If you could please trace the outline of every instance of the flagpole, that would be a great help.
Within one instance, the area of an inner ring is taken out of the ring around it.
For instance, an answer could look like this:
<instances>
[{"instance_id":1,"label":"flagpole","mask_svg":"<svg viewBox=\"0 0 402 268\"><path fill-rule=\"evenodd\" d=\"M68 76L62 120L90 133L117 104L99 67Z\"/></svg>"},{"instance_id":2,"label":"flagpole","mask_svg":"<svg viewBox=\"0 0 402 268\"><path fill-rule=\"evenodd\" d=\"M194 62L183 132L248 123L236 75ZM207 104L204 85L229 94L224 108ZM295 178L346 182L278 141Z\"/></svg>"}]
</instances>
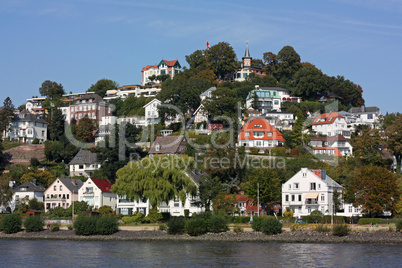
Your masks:
<instances>
[{"instance_id":1,"label":"flagpole","mask_svg":"<svg viewBox=\"0 0 402 268\"><path fill-rule=\"evenodd\" d=\"M259 183L257 183L257 195L258 207L257 205L258 216L260 216L259 207L260 207L259 202Z\"/></svg>"}]
</instances>

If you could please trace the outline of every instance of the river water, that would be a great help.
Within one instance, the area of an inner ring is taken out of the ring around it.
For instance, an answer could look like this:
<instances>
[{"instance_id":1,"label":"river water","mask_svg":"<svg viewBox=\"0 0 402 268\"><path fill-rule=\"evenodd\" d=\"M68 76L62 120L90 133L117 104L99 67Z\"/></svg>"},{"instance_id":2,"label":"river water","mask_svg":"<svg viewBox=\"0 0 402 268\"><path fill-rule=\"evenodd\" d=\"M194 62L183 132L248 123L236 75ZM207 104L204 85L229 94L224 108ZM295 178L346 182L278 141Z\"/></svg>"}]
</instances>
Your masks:
<instances>
[{"instance_id":1,"label":"river water","mask_svg":"<svg viewBox=\"0 0 402 268\"><path fill-rule=\"evenodd\" d=\"M0 267L402 267L402 246L398 245L337 244L299 244L277 243L183 242L154 242L124 241L112 242L84 241L0 240Z\"/></svg>"}]
</instances>

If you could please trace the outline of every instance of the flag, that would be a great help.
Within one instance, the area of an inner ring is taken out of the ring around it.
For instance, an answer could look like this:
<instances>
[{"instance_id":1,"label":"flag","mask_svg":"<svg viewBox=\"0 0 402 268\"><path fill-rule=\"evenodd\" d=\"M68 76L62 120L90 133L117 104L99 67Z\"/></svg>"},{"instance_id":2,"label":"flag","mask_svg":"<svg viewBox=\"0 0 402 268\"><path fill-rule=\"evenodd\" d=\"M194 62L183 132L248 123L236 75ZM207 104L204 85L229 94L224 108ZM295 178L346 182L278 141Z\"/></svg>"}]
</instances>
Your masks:
<instances>
[{"instance_id":1,"label":"flag","mask_svg":"<svg viewBox=\"0 0 402 268\"><path fill-rule=\"evenodd\" d=\"M208 40L206 43L207 48L210 49L210 46Z\"/></svg>"}]
</instances>

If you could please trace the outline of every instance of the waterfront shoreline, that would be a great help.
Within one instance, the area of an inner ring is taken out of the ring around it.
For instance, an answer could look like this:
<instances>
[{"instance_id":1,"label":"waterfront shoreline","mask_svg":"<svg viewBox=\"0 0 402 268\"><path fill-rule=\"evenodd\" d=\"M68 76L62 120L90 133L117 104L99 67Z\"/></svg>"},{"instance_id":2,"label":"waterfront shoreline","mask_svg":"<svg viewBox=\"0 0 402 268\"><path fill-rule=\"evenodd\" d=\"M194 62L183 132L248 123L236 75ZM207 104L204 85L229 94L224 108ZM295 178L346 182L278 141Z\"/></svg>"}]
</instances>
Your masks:
<instances>
[{"instance_id":1,"label":"waterfront shoreline","mask_svg":"<svg viewBox=\"0 0 402 268\"><path fill-rule=\"evenodd\" d=\"M186 234L182 235L169 235L164 231L155 230L137 231L133 231L121 230L115 234L109 235L79 236L74 234L74 230L60 230L56 232L52 232L48 230L38 232L33 232L27 233L23 231L13 234L8 234L0 233L0 240L60 240L83 241L151 241L194 242L262 242L285 243L339 243L372 244L402 244L402 233L398 232L387 232L383 231L371 232L351 232L348 236L338 237L334 236L330 233L320 233L312 231L283 232L282 234L274 235L265 235L259 232L245 232L237 234L233 232L217 233L210 233L199 236L190 236Z\"/></svg>"}]
</instances>

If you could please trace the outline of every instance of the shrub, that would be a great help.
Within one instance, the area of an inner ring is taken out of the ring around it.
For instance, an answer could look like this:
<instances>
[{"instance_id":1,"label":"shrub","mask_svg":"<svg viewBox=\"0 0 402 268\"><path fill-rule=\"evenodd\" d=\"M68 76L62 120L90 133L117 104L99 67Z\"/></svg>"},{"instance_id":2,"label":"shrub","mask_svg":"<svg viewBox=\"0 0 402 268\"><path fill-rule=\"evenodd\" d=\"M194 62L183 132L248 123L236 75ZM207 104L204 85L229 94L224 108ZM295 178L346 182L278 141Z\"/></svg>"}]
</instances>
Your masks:
<instances>
[{"instance_id":1,"label":"shrub","mask_svg":"<svg viewBox=\"0 0 402 268\"><path fill-rule=\"evenodd\" d=\"M344 218L345 217L339 216L333 216L333 223L336 224L341 224L345 223ZM329 215L325 215L323 218L323 223L331 223L331 216Z\"/></svg>"},{"instance_id":2,"label":"shrub","mask_svg":"<svg viewBox=\"0 0 402 268\"><path fill-rule=\"evenodd\" d=\"M207 233L208 230L206 226L206 222L203 218L199 217L197 218L195 218L187 220L185 224L185 229L187 233L191 236L198 236Z\"/></svg>"},{"instance_id":3,"label":"shrub","mask_svg":"<svg viewBox=\"0 0 402 268\"><path fill-rule=\"evenodd\" d=\"M261 222L261 230L264 234L269 235L280 234L282 231L282 223L280 223L275 217L269 216L271 217L264 217Z\"/></svg>"},{"instance_id":4,"label":"shrub","mask_svg":"<svg viewBox=\"0 0 402 268\"><path fill-rule=\"evenodd\" d=\"M210 219L209 222L209 231L214 233L225 232L229 229L228 227L226 218L222 215L219 215L213 214Z\"/></svg>"},{"instance_id":5,"label":"shrub","mask_svg":"<svg viewBox=\"0 0 402 268\"><path fill-rule=\"evenodd\" d=\"M235 225L233 229L234 232L238 234L238 233L242 233L244 231L243 227L239 226L240 225Z\"/></svg>"},{"instance_id":6,"label":"shrub","mask_svg":"<svg viewBox=\"0 0 402 268\"><path fill-rule=\"evenodd\" d=\"M44 224L40 216L31 216L27 218L26 218L24 222L24 225L26 232L38 232L43 230L43 229Z\"/></svg>"},{"instance_id":7,"label":"shrub","mask_svg":"<svg viewBox=\"0 0 402 268\"><path fill-rule=\"evenodd\" d=\"M148 215L144 218L143 219L142 221L148 223L152 223L157 222L163 219L163 217L161 213L159 213L157 207L153 207L155 208L151 208Z\"/></svg>"},{"instance_id":8,"label":"shrub","mask_svg":"<svg viewBox=\"0 0 402 268\"><path fill-rule=\"evenodd\" d=\"M19 214L8 214L2 218L1 224L1 229L2 229L4 233L8 234L20 232L22 224L21 217Z\"/></svg>"},{"instance_id":9,"label":"shrub","mask_svg":"<svg viewBox=\"0 0 402 268\"><path fill-rule=\"evenodd\" d=\"M235 216L237 217L233 217L230 219L232 223L248 223L250 221L250 217L248 216Z\"/></svg>"},{"instance_id":10,"label":"shrub","mask_svg":"<svg viewBox=\"0 0 402 268\"><path fill-rule=\"evenodd\" d=\"M286 207L286 209L284 213L283 212L283 217L285 221L290 222L292 220L293 216L293 211L288 207Z\"/></svg>"},{"instance_id":11,"label":"shrub","mask_svg":"<svg viewBox=\"0 0 402 268\"><path fill-rule=\"evenodd\" d=\"M124 216L121 218L124 224L131 224L137 222L141 222L144 217L144 214L140 213L137 213L133 216Z\"/></svg>"},{"instance_id":12,"label":"shrub","mask_svg":"<svg viewBox=\"0 0 402 268\"><path fill-rule=\"evenodd\" d=\"M165 223L161 223L160 225L159 223L159 230L162 231L166 231L167 229L167 225Z\"/></svg>"},{"instance_id":13,"label":"shrub","mask_svg":"<svg viewBox=\"0 0 402 268\"><path fill-rule=\"evenodd\" d=\"M168 229L167 230L168 234L183 234L185 231L185 224L184 217L171 217L167 225Z\"/></svg>"},{"instance_id":14,"label":"shrub","mask_svg":"<svg viewBox=\"0 0 402 268\"><path fill-rule=\"evenodd\" d=\"M73 230L73 225L69 225L67 226L68 230Z\"/></svg>"},{"instance_id":15,"label":"shrub","mask_svg":"<svg viewBox=\"0 0 402 268\"><path fill-rule=\"evenodd\" d=\"M321 224L319 225L317 225L315 229L317 232L322 233L326 233L331 231L331 230L328 226Z\"/></svg>"},{"instance_id":16,"label":"shrub","mask_svg":"<svg viewBox=\"0 0 402 268\"><path fill-rule=\"evenodd\" d=\"M96 226L96 233L102 235L110 235L114 233L118 232L118 219L112 216L103 216L98 218L97 217Z\"/></svg>"},{"instance_id":17,"label":"shrub","mask_svg":"<svg viewBox=\"0 0 402 268\"><path fill-rule=\"evenodd\" d=\"M349 234L350 230L348 226L349 225L343 224L335 224L332 228L332 234L335 236L345 236Z\"/></svg>"},{"instance_id":18,"label":"shrub","mask_svg":"<svg viewBox=\"0 0 402 268\"><path fill-rule=\"evenodd\" d=\"M68 213L67 213L66 209L62 208L64 207L57 206L59 207L55 207L52 212L52 214L58 217L66 217Z\"/></svg>"},{"instance_id":19,"label":"shrub","mask_svg":"<svg viewBox=\"0 0 402 268\"><path fill-rule=\"evenodd\" d=\"M90 235L95 235L96 233L96 225L97 217L88 217L81 215L79 216L78 216L73 225L74 229L76 235L81 235L85 236Z\"/></svg>"},{"instance_id":20,"label":"shrub","mask_svg":"<svg viewBox=\"0 0 402 268\"><path fill-rule=\"evenodd\" d=\"M309 217L307 221L305 222L310 223L322 223L323 219L323 215L324 216L322 212L318 210L315 210L311 212Z\"/></svg>"},{"instance_id":21,"label":"shrub","mask_svg":"<svg viewBox=\"0 0 402 268\"><path fill-rule=\"evenodd\" d=\"M260 153L259 152L260 149L255 147L251 147L253 148L250 148L250 152L252 155L256 155Z\"/></svg>"},{"instance_id":22,"label":"shrub","mask_svg":"<svg viewBox=\"0 0 402 268\"><path fill-rule=\"evenodd\" d=\"M95 211L97 212L102 216L106 216L111 214L113 213L113 209L109 206L105 205L103 206L102 206L98 209Z\"/></svg>"},{"instance_id":23,"label":"shrub","mask_svg":"<svg viewBox=\"0 0 402 268\"><path fill-rule=\"evenodd\" d=\"M50 227L51 232L55 232L60 230L60 224L58 223L52 223L51 222Z\"/></svg>"},{"instance_id":24,"label":"shrub","mask_svg":"<svg viewBox=\"0 0 402 268\"><path fill-rule=\"evenodd\" d=\"M189 209L185 209L184 212L185 217L188 218L189 218L190 212L190 210Z\"/></svg>"},{"instance_id":25,"label":"shrub","mask_svg":"<svg viewBox=\"0 0 402 268\"><path fill-rule=\"evenodd\" d=\"M261 216L255 216L254 218L253 216L252 229L255 231L261 231L261 225L263 217Z\"/></svg>"},{"instance_id":26,"label":"shrub","mask_svg":"<svg viewBox=\"0 0 402 268\"><path fill-rule=\"evenodd\" d=\"M396 231L399 232L402 230L402 220L399 220L395 223Z\"/></svg>"},{"instance_id":27,"label":"shrub","mask_svg":"<svg viewBox=\"0 0 402 268\"><path fill-rule=\"evenodd\" d=\"M380 218L360 218L358 224L361 225L374 224L379 224L380 222Z\"/></svg>"}]
</instances>

